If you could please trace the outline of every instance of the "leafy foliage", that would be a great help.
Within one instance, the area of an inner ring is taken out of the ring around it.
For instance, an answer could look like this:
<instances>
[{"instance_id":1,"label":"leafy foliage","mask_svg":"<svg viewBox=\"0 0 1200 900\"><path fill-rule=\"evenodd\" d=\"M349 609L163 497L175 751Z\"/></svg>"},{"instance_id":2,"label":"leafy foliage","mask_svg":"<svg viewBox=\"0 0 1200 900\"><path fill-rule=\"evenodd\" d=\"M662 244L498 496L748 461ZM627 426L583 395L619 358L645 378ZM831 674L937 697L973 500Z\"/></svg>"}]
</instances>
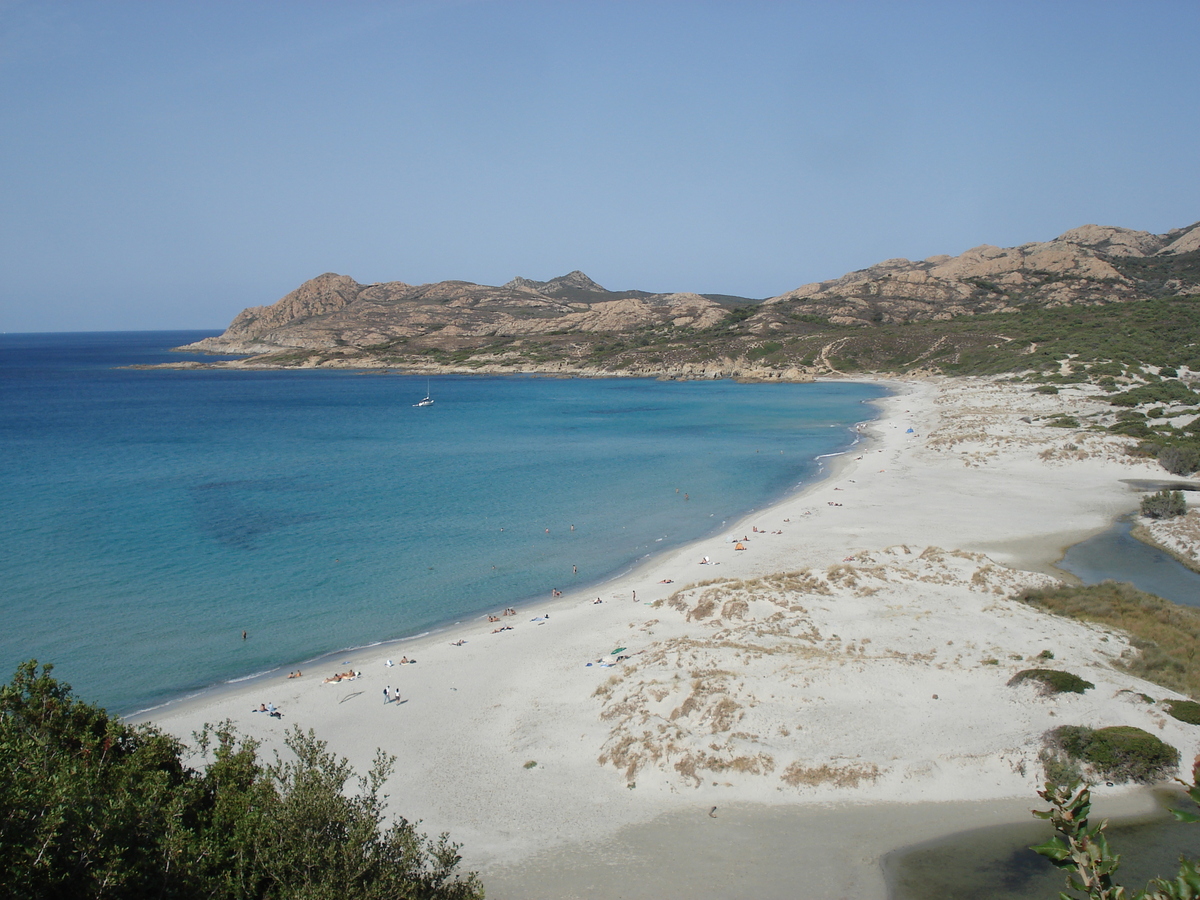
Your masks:
<instances>
[{"instance_id":1,"label":"leafy foliage","mask_svg":"<svg viewBox=\"0 0 1200 900\"><path fill-rule=\"evenodd\" d=\"M73 696L70 687L51 678L51 668L32 661L20 665L11 683L0 688L0 881L9 896L81 898L260 898L469 900L483 895L476 875L457 875L458 852L445 835L429 841L402 817L385 827L386 796L381 793L393 760L379 752L368 774L357 777L345 759L338 760L312 733L293 729L285 741L292 758L261 762L255 741L239 737L228 723L204 729L197 737L201 751L212 760L202 772L183 766L184 745L150 726L130 726Z\"/></svg>"},{"instance_id":2,"label":"leafy foliage","mask_svg":"<svg viewBox=\"0 0 1200 900\"><path fill-rule=\"evenodd\" d=\"M1173 878L1155 878L1143 890L1129 891L1115 880L1114 876L1120 865L1120 856L1112 852L1105 833L1107 820L1095 825L1090 823L1091 801L1089 789L1076 783L1064 785L1047 782L1038 795L1051 804L1050 810L1035 810L1033 815L1050 821L1057 833L1048 842L1030 848L1049 860L1067 875L1067 887L1082 892L1091 900L1196 900L1200 895L1200 870L1196 861L1182 860L1178 874ZM1184 785L1192 802L1200 805L1200 760L1192 770L1192 785ZM1194 823L1200 820L1195 813L1177 810L1172 813L1181 821ZM1071 895L1059 893L1060 900L1071 900Z\"/></svg>"},{"instance_id":3,"label":"leafy foliage","mask_svg":"<svg viewBox=\"0 0 1200 900\"><path fill-rule=\"evenodd\" d=\"M1067 693L1082 693L1089 689L1094 688L1094 684L1083 679L1071 673L1059 670L1037 668L1024 670L1013 676L1007 683L1011 686L1030 680L1040 683L1043 692L1048 694Z\"/></svg>"},{"instance_id":4,"label":"leafy foliage","mask_svg":"<svg viewBox=\"0 0 1200 900\"><path fill-rule=\"evenodd\" d=\"M1140 503L1140 510L1142 515L1151 518L1170 518L1183 515L1187 512L1186 502L1182 491L1175 491L1163 490L1153 494L1143 496Z\"/></svg>"}]
</instances>

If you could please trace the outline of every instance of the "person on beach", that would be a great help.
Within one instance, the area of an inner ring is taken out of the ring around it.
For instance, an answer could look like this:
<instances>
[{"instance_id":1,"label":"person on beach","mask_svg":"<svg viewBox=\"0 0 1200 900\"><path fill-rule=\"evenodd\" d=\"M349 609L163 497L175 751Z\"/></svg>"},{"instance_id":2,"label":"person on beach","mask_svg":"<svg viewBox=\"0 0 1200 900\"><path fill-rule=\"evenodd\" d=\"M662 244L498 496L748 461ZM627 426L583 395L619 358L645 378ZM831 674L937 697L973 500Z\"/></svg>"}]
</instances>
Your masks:
<instances>
[{"instance_id":1,"label":"person on beach","mask_svg":"<svg viewBox=\"0 0 1200 900\"><path fill-rule=\"evenodd\" d=\"M383 693L385 705L390 702L390 689L387 685L383 689Z\"/></svg>"}]
</instances>

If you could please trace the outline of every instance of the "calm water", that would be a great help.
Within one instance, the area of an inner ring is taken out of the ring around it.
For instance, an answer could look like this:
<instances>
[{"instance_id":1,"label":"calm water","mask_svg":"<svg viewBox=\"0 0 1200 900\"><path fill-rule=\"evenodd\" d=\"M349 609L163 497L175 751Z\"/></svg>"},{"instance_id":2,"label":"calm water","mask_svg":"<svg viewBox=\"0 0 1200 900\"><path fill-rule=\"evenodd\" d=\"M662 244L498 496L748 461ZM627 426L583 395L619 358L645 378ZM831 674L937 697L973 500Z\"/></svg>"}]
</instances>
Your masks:
<instances>
[{"instance_id":1,"label":"calm water","mask_svg":"<svg viewBox=\"0 0 1200 900\"><path fill-rule=\"evenodd\" d=\"M1048 822L1035 820L1031 814L1029 823L983 828L887 855L883 863L891 900L1048 900L1066 889L1066 875L1028 847L1048 840L1055 833ZM1107 831L1111 849L1123 857L1115 880L1131 888L1143 888L1152 877L1173 876L1178 872L1180 855L1193 859L1200 855L1200 826L1179 823L1164 810L1152 816L1111 824ZM1189 801L1172 796L1169 805L1183 809L1195 809ZM1038 797L1031 796L1030 808L1047 808Z\"/></svg>"},{"instance_id":2,"label":"calm water","mask_svg":"<svg viewBox=\"0 0 1200 900\"><path fill-rule=\"evenodd\" d=\"M1200 574L1189 569L1167 554L1131 536L1132 520L1120 520L1105 531L1070 548L1057 566L1076 575L1086 584L1097 584L1107 580L1132 583L1138 589L1182 605L1200 606ZM1197 494L1188 493L1189 503L1197 502Z\"/></svg>"},{"instance_id":3,"label":"calm water","mask_svg":"<svg viewBox=\"0 0 1200 900\"><path fill-rule=\"evenodd\" d=\"M0 335L0 541L5 577L0 585L0 666L8 673L24 658L46 661L84 697L125 713L212 684L303 661L319 654L420 632L432 626L611 577L648 553L694 539L818 476L818 456L843 449L854 439L849 426L873 415L863 403L884 393L867 385L739 385L728 381L677 383L638 379L564 380L522 377L439 377L430 382L435 406L415 409L427 386L424 378L341 372L124 371L115 366L180 359L167 348L199 338L201 332Z\"/></svg>"}]
</instances>

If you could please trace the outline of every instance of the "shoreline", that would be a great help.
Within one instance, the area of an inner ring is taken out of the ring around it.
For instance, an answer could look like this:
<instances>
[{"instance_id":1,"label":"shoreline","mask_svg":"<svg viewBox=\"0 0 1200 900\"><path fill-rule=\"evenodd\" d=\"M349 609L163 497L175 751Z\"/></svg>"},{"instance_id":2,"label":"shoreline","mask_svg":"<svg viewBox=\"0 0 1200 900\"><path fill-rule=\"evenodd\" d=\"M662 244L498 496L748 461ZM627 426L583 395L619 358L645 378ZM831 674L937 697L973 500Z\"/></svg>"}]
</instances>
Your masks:
<instances>
[{"instance_id":1,"label":"shoreline","mask_svg":"<svg viewBox=\"0 0 1200 900\"><path fill-rule=\"evenodd\" d=\"M377 746L397 756L397 772L386 786L397 812L461 843L465 866L497 880L490 896L537 896L547 854L562 853L581 872L600 846L657 822L706 815L710 807L747 810L746 829L791 811L820 834L844 836L863 822L843 810L902 809L943 822L946 803L979 802L982 815L1036 805L1039 735L1054 724L1143 724L1159 714L1124 701L1122 689L1164 691L1115 670L1111 664L1127 646L1119 635L1036 612L1007 598L1024 585L1049 583L1034 567L1076 534L1099 531L1138 503L1120 477L1150 472L1150 464L1124 456L1120 439L1041 428L1018 418L1080 399L1038 394L988 379L877 381L895 392L872 403L881 411L822 478L706 538L654 555L592 592L572 591L501 619L511 632L472 620L407 643L418 665L386 667L390 644L345 655L364 676L353 683L320 684L324 671L289 681L281 675L141 717L185 738L205 722L230 718L270 752L293 724L312 729L362 772ZM883 853L912 843L913 829L892 823L869 846L811 858L818 896L884 896L878 861ZM1005 685L1010 675L1045 649L1098 686L1086 696L1045 700ZM1200 744L1172 719L1155 728L1188 759ZM1140 789L1099 788L1096 802L1140 803ZM691 853L718 853L729 837L711 828ZM745 887L767 888L781 870L743 873ZM267 700L281 707L282 721L248 712ZM595 895L578 880L546 896ZM404 702L382 704L383 687L396 685ZM745 552L724 539L744 535Z\"/></svg>"},{"instance_id":2,"label":"shoreline","mask_svg":"<svg viewBox=\"0 0 1200 900\"><path fill-rule=\"evenodd\" d=\"M1200 574L1200 564L1195 556L1181 552L1178 548L1156 539L1153 530L1143 522L1139 521L1139 517L1134 517L1130 533L1131 537L1170 556L1190 571Z\"/></svg>"},{"instance_id":3,"label":"shoreline","mask_svg":"<svg viewBox=\"0 0 1200 900\"><path fill-rule=\"evenodd\" d=\"M278 677L284 669L303 669L314 665L331 666L352 663L383 648L398 646L417 639L431 638L453 629L485 620L490 610L480 610L429 625L416 632L352 647L326 651L304 660L282 663L266 671L250 673L208 685L181 696L172 697L150 706L117 714L131 723L147 722L165 713L172 713L182 705L206 702ZM714 539L729 527L735 528L749 517L769 510L820 486L825 481L836 478L846 458L857 447L872 440L865 430L877 417L856 422L845 430L852 439L844 450L814 457L817 468L811 480L790 488L758 510L748 510L733 521L715 525L708 533L679 545L652 551L617 567L614 572L570 590L555 598L533 597L519 598L513 602L523 610L538 613L550 609L559 601L570 602L599 591L602 596L606 585L635 576L641 567L651 565L660 555L681 551ZM882 414L878 404L892 395L861 402ZM847 381L864 381L859 379L821 379L828 382ZM339 658L345 662L334 663Z\"/></svg>"}]
</instances>

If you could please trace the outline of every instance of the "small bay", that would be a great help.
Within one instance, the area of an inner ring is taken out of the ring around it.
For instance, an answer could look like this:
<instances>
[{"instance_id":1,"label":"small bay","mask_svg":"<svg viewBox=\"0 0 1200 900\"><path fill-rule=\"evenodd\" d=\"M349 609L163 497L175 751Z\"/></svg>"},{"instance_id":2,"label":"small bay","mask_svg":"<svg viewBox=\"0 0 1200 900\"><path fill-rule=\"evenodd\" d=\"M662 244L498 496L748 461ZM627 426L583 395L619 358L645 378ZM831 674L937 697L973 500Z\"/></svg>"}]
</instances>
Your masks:
<instances>
[{"instance_id":1,"label":"small bay","mask_svg":"<svg viewBox=\"0 0 1200 900\"><path fill-rule=\"evenodd\" d=\"M653 552L692 541L820 476L820 456L845 449L855 438L852 425L873 415L864 403L885 393L879 386L849 383L746 385L726 381L672 382L638 379L441 376L428 381L435 405L416 408L428 385L425 377L330 371L133 370L121 366L186 360L168 349L205 336L195 332L0 335L0 545L7 571L0 593L0 661L8 671L25 658L47 662L85 698L127 713L203 688L344 649L408 635L490 610L603 582Z\"/></svg>"}]
</instances>

